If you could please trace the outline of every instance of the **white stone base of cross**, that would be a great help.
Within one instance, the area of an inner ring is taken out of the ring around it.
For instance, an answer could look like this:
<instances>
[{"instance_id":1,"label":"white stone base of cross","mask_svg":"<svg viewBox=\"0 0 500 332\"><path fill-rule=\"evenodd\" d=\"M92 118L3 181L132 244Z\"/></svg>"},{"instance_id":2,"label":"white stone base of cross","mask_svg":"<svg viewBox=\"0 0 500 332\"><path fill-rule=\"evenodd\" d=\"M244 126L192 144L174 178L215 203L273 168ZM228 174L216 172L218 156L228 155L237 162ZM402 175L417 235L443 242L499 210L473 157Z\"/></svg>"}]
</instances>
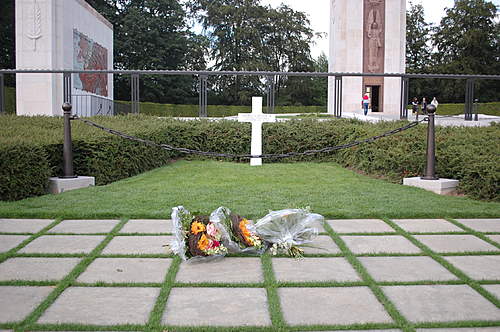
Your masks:
<instances>
[{"instance_id":1,"label":"white stone base of cross","mask_svg":"<svg viewBox=\"0 0 500 332\"><path fill-rule=\"evenodd\" d=\"M262 124L265 123L276 122L276 117L272 114L262 114L262 97L252 97L252 113L238 113L238 122L250 122L252 125L251 152L252 155L262 155ZM251 158L250 163L251 166L262 166L262 158Z\"/></svg>"}]
</instances>

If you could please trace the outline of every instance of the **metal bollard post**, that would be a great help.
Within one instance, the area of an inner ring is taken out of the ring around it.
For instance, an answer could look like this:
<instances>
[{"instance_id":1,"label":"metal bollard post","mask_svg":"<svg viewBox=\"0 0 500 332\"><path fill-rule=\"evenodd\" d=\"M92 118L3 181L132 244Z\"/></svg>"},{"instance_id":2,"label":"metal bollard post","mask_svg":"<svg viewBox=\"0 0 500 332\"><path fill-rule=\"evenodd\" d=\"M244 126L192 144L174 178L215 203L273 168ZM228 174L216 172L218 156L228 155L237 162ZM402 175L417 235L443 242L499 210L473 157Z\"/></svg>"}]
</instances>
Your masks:
<instances>
[{"instance_id":1,"label":"metal bollard post","mask_svg":"<svg viewBox=\"0 0 500 332\"><path fill-rule=\"evenodd\" d=\"M63 155L63 175L58 178L78 178L74 175L73 166L72 139L71 138L71 122L72 104L65 102L62 107L64 116L64 132Z\"/></svg>"},{"instance_id":2,"label":"metal bollard post","mask_svg":"<svg viewBox=\"0 0 500 332\"><path fill-rule=\"evenodd\" d=\"M421 179L426 180L436 180L438 179L435 174L435 117L436 107L432 104L427 106L428 116L428 120L427 143L427 158L425 174Z\"/></svg>"}]
</instances>

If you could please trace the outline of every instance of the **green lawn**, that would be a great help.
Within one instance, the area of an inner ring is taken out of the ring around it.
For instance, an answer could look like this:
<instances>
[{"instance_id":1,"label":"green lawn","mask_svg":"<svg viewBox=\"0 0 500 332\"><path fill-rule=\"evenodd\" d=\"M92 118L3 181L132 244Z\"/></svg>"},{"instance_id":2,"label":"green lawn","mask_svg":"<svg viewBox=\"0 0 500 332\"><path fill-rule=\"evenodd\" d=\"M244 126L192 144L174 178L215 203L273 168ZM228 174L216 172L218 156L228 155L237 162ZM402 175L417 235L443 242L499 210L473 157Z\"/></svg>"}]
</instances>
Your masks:
<instances>
[{"instance_id":1,"label":"green lawn","mask_svg":"<svg viewBox=\"0 0 500 332\"><path fill-rule=\"evenodd\" d=\"M252 218L262 217L270 210L311 206L312 210L329 218L359 218L380 217L403 218L446 217L500 217L500 203L477 201L462 197L441 196L419 189L394 184L360 175L331 163L268 164L261 167L251 167L247 164L210 161L179 161L168 166L108 185L67 192L60 195L47 195L15 202L0 202L0 217L26 217L101 218L118 217L141 218L169 218L172 206L183 205L191 211L209 213L222 204L242 215Z\"/></svg>"}]
</instances>

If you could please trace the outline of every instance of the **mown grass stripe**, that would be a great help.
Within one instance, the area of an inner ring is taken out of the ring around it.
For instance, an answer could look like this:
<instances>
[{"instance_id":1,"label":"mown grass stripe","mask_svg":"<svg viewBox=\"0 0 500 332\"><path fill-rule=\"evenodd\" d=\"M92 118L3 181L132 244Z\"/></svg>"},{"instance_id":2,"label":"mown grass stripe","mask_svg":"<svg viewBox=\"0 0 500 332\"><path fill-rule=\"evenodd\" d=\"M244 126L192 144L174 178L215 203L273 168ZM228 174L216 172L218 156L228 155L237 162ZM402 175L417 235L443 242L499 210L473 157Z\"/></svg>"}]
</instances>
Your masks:
<instances>
[{"instance_id":1,"label":"mown grass stripe","mask_svg":"<svg viewBox=\"0 0 500 332\"><path fill-rule=\"evenodd\" d=\"M284 319L283 312L282 312L280 299L278 293L278 286L272 265L272 261L269 253L265 253L265 254L261 256L261 260L264 277L264 282L266 290L268 303L268 308L271 318L272 326L277 329L283 329L287 327L287 325Z\"/></svg>"},{"instance_id":2,"label":"mown grass stripe","mask_svg":"<svg viewBox=\"0 0 500 332\"><path fill-rule=\"evenodd\" d=\"M11 280L7 281L0 281L0 286L55 286L60 282L57 280L35 281L30 280Z\"/></svg>"},{"instance_id":3,"label":"mown grass stripe","mask_svg":"<svg viewBox=\"0 0 500 332\"><path fill-rule=\"evenodd\" d=\"M399 233L419 248L430 257L443 266L448 270L455 275L466 284L475 290L492 303L500 309L500 302L495 296L484 289L481 284L471 278L465 273L461 270L457 268L446 260L440 255L432 250L427 246L419 241L410 234L389 219L384 219L388 224L397 229Z\"/></svg>"},{"instance_id":4,"label":"mown grass stripe","mask_svg":"<svg viewBox=\"0 0 500 332\"><path fill-rule=\"evenodd\" d=\"M473 328L478 327L493 327L500 326L500 320L494 321L486 321L468 320L470 321L448 322L426 322L414 323L417 328L461 328L469 327Z\"/></svg>"},{"instance_id":5,"label":"mown grass stripe","mask_svg":"<svg viewBox=\"0 0 500 332\"><path fill-rule=\"evenodd\" d=\"M22 330L32 330L31 324L32 326L54 302L66 288L70 287L80 274L84 272L85 270L112 239L117 232L121 229L126 222L126 219L122 219L105 238L105 239L95 247L87 257L83 258L67 276L58 283L56 287L37 308L30 313L23 321L18 324L18 328Z\"/></svg>"},{"instance_id":6,"label":"mown grass stripe","mask_svg":"<svg viewBox=\"0 0 500 332\"><path fill-rule=\"evenodd\" d=\"M368 272L357 258L351 251L341 238L340 235L333 231L330 225L326 223L325 228L338 247L345 253L345 257L358 273L380 302L399 328L406 332L415 332L415 330L411 324L399 311L396 307L383 292L381 288L377 284L373 278Z\"/></svg>"},{"instance_id":7,"label":"mown grass stripe","mask_svg":"<svg viewBox=\"0 0 500 332\"><path fill-rule=\"evenodd\" d=\"M162 318L166 309L166 304L172 288L175 281L176 276L178 272L182 261L180 257L175 257L170 266L168 271L166 275L153 309L150 314L147 326L147 330L158 331L162 331L161 327L162 323Z\"/></svg>"},{"instance_id":8,"label":"mown grass stripe","mask_svg":"<svg viewBox=\"0 0 500 332\"><path fill-rule=\"evenodd\" d=\"M31 330L34 331L144 331L144 325L134 325L130 324L114 325L89 325L73 323L49 324L38 324L36 323L31 325Z\"/></svg>"},{"instance_id":9,"label":"mown grass stripe","mask_svg":"<svg viewBox=\"0 0 500 332\"><path fill-rule=\"evenodd\" d=\"M347 330L345 331L352 330L382 330L381 332L386 329L397 329L396 324L392 323L367 323L363 324L339 325L300 325L294 326L289 328L289 331L328 331Z\"/></svg>"}]
</instances>

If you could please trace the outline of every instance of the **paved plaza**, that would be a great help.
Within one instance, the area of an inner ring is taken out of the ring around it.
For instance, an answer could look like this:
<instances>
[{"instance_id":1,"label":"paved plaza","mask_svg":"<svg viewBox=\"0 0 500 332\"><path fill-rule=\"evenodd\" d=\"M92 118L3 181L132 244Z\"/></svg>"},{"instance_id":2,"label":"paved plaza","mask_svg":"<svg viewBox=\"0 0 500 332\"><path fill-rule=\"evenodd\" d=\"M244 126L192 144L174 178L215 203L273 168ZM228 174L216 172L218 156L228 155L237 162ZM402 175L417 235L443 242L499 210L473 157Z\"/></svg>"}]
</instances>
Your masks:
<instances>
[{"instance_id":1,"label":"paved plaza","mask_svg":"<svg viewBox=\"0 0 500 332\"><path fill-rule=\"evenodd\" d=\"M226 331L349 331L486 332L500 331L500 219L394 219L328 220L319 227L320 233L313 246L305 248L305 257L300 259L278 256L249 257L231 256L207 263L185 263L171 254L166 246L172 238L171 220L80 220L0 219L0 331L89 330Z\"/></svg>"}]
</instances>

